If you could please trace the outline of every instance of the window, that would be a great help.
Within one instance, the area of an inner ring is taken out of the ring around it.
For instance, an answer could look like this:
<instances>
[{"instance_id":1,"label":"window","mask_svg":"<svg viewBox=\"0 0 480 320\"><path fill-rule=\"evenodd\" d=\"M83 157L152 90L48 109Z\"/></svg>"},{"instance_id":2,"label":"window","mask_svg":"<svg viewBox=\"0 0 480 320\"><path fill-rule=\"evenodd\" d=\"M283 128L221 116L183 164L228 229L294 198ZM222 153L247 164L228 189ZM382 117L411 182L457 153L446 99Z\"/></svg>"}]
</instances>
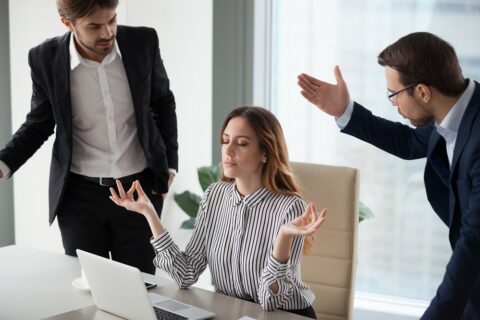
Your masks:
<instances>
[{"instance_id":1,"label":"window","mask_svg":"<svg viewBox=\"0 0 480 320\"><path fill-rule=\"evenodd\" d=\"M448 240L448 230L432 210L426 198L423 181L424 160L406 161L394 157L352 137L340 133L333 119L304 100L296 83L297 74L305 72L326 81L334 82L333 69L336 64L340 66L352 98L378 115L393 120L404 121L385 97L386 86L383 69L376 63L376 57L381 50L402 36L415 31L430 31L450 42L457 50L465 76L474 79L480 79L480 42L474 40L480 37L480 5L478 1L441 0L437 1L389 0L348 1L344 0L305 0L287 1L271 0L271 65L269 65L271 90L266 100L283 125L287 139L291 160L358 167L361 173L360 200L373 210L375 217L360 224L359 231L357 282L356 288L360 291L425 300L431 300L442 279L451 251Z\"/></svg>"}]
</instances>

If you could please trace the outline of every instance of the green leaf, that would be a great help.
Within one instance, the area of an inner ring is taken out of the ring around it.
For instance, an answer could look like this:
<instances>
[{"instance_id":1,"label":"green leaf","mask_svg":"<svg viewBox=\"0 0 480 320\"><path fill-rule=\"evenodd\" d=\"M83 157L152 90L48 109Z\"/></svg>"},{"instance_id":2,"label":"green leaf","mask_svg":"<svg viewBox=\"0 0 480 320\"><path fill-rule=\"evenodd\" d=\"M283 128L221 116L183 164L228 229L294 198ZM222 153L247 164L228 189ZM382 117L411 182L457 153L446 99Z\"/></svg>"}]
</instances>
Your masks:
<instances>
[{"instance_id":1,"label":"green leaf","mask_svg":"<svg viewBox=\"0 0 480 320\"><path fill-rule=\"evenodd\" d=\"M195 220L196 220L195 218L191 218L187 220L186 220L182 223L180 227L183 229L193 229L195 224Z\"/></svg>"},{"instance_id":2,"label":"green leaf","mask_svg":"<svg viewBox=\"0 0 480 320\"><path fill-rule=\"evenodd\" d=\"M188 191L184 191L183 193L174 195L174 199L177 204L185 213L191 217L196 217L201 199L200 196L199 196Z\"/></svg>"},{"instance_id":3,"label":"green leaf","mask_svg":"<svg viewBox=\"0 0 480 320\"><path fill-rule=\"evenodd\" d=\"M360 201L359 202L359 222L361 222L364 220L374 217L374 215L372 211L364 204Z\"/></svg>"},{"instance_id":4,"label":"green leaf","mask_svg":"<svg viewBox=\"0 0 480 320\"><path fill-rule=\"evenodd\" d=\"M219 181L220 177L220 170L219 166L215 165L213 166L207 166L201 167L197 169L198 177L201 186L203 191L205 191L211 184L216 182Z\"/></svg>"}]
</instances>

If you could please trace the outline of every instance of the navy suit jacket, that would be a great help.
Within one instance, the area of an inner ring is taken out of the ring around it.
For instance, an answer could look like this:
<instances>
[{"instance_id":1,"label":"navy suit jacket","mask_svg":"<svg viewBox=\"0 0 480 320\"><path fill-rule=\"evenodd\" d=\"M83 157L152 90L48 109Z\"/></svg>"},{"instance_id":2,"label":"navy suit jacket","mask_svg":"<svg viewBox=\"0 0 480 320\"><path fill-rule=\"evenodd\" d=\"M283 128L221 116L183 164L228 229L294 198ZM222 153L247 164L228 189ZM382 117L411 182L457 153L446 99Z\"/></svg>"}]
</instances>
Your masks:
<instances>
[{"instance_id":1,"label":"navy suit jacket","mask_svg":"<svg viewBox=\"0 0 480 320\"><path fill-rule=\"evenodd\" d=\"M29 51L29 61L33 86L30 112L25 121L0 153L0 159L8 165L12 174L24 164L48 138L55 130L56 134L52 152L49 188L49 223L53 222L59 208L69 175L72 157L72 116L70 90L70 66L69 43L71 34L67 33L61 36L47 40ZM178 168L177 124L174 97L169 88L169 81L160 55L158 39L155 30L150 28L118 26L117 39L132 96L139 140L145 154L148 166L152 170L155 177L155 192L164 193L168 191L168 168Z\"/></svg>"},{"instance_id":2,"label":"navy suit jacket","mask_svg":"<svg viewBox=\"0 0 480 320\"><path fill-rule=\"evenodd\" d=\"M355 103L351 119L342 132L352 135L403 159L416 159L426 157L424 179L428 200L436 213L449 229L449 239L453 252L446 268L446 272L434 298L422 318L431 320L446 319L461 319L463 315L467 319L480 319L480 150L480 85L475 82L475 90L461 121L455 146L451 169L450 170L444 139L438 134L433 123L415 129L403 124L374 116L370 111Z\"/></svg>"}]
</instances>

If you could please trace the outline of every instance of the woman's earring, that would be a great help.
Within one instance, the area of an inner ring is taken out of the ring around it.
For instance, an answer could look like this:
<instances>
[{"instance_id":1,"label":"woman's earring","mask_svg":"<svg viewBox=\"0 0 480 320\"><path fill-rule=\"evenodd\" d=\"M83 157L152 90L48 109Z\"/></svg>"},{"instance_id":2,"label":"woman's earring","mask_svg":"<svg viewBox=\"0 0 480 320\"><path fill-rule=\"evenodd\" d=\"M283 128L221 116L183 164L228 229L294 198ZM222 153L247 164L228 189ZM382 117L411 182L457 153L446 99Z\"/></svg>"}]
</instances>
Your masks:
<instances>
[{"instance_id":1,"label":"woman's earring","mask_svg":"<svg viewBox=\"0 0 480 320\"><path fill-rule=\"evenodd\" d=\"M265 159L264 157L262 160L263 163L266 163L267 161L266 157Z\"/></svg>"}]
</instances>

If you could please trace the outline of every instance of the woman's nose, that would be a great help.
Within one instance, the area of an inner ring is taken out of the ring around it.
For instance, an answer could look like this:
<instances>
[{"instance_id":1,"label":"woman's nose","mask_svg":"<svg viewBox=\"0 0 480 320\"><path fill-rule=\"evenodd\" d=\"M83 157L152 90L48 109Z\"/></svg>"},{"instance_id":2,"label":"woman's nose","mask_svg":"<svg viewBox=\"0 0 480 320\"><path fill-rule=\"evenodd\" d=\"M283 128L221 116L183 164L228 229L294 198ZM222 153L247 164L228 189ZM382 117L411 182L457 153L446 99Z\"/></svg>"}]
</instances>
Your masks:
<instances>
[{"instance_id":1,"label":"woman's nose","mask_svg":"<svg viewBox=\"0 0 480 320\"><path fill-rule=\"evenodd\" d=\"M233 155L233 150L232 143L228 143L224 145L225 147L225 153L230 156Z\"/></svg>"}]
</instances>

